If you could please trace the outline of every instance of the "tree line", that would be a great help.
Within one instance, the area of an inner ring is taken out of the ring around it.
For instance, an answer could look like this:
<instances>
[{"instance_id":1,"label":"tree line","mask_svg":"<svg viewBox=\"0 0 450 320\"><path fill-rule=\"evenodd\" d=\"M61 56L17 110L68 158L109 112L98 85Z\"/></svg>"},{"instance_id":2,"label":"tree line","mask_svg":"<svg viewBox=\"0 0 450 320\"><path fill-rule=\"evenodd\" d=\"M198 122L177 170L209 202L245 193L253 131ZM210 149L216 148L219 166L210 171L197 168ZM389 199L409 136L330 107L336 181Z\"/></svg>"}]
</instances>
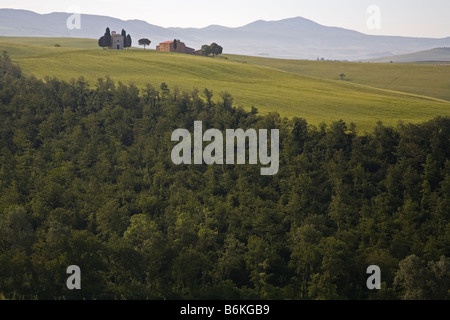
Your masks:
<instances>
[{"instance_id":1,"label":"tree line","mask_svg":"<svg viewBox=\"0 0 450 320\"><path fill-rule=\"evenodd\" d=\"M286 119L275 113L261 115L254 106L249 111L236 106L230 93L215 94L208 89L183 92L164 83L158 86L148 85L141 89L105 77L91 84L81 77L66 82L52 77L41 80L23 75L4 52L0 60L0 297L20 299L398 299L449 299L450 277L450 118L439 117L420 124L400 123L394 128L377 123L371 133L357 134L354 126L341 120L315 126L300 118ZM201 120L205 127L223 130L230 128L280 129L280 172L273 177L261 176L257 165L177 166L170 160L171 134L177 127L192 130L194 120ZM374 264L382 269L382 289L370 291L366 288L367 267ZM78 264L82 273L82 290L68 290L66 268Z\"/></svg>"}]
</instances>

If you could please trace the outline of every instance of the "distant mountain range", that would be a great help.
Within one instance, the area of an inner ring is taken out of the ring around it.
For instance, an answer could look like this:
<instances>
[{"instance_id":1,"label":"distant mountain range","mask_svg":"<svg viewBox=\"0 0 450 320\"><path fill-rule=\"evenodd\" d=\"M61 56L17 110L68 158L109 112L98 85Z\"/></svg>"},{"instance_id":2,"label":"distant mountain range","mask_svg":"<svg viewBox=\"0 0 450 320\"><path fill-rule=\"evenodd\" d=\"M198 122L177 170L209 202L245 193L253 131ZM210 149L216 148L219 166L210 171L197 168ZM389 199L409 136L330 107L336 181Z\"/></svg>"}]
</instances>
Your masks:
<instances>
[{"instance_id":1,"label":"distant mountain range","mask_svg":"<svg viewBox=\"0 0 450 320\"><path fill-rule=\"evenodd\" d=\"M65 37L90 38L98 39L105 31L106 27L119 32L124 28L134 39L133 45L137 46L137 40L141 38L149 38L152 42L150 48L155 48L159 42L175 39L185 42L188 47L199 48L204 44L216 42L222 46L225 53L295 59L314 59L321 58L333 60L348 60L352 61L398 55L427 50L439 47L450 47L450 37L441 39L388 36L373 36L354 31L341 28L324 26L307 19L299 17L275 21L266 21L260 20L241 27L232 28L215 25L203 28L164 28L139 20L122 20L110 17L85 14L81 15L81 29L68 30L66 21L72 14L62 13L38 14L30 11L9 9L0 9L0 36Z\"/></svg>"}]
</instances>

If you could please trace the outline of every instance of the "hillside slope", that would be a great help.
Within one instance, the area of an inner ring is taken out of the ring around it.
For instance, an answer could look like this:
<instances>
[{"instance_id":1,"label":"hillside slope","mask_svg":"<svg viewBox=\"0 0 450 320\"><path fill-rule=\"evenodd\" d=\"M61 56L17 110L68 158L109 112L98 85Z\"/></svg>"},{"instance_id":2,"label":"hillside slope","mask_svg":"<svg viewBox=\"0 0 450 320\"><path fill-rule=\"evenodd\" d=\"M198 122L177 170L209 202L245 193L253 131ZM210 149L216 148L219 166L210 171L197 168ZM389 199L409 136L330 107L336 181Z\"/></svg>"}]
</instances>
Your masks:
<instances>
[{"instance_id":1,"label":"hillside slope","mask_svg":"<svg viewBox=\"0 0 450 320\"><path fill-rule=\"evenodd\" d=\"M354 122L359 130L371 129L379 121L394 126L400 120L411 122L428 120L437 115L450 115L450 102L429 97L376 88L342 81L313 78L279 70L223 59L217 59L186 55L154 52L150 50L109 51L98 48L94 40L85 40L80 48L71 48L66 44L71 41L63 38L59 47L54 47L55 39L41 39L41 43L34 38L29 39L17 38L0 38L0 50L7 49L13 60L18 63L26 74L31 74L41 78L48 76L68 80L82 76L93 86L100 77L109 76L115 81L126 85L133 83L141 90L147 83L157 87L163 82L182 91L191 91L194 87L202 91L206 87L214 92L214 99L220 99L220 94L225 91L233 95L235 105L241 105L248 109L253 105L263 113L277 111L283 116L291 117L295 116L302 117L316 125L341 119L349 123Z\"/></svg>"},{"instance_id":2,"label":"hillside slope","mask_svg":"<svg viewBox=\"0 0 450 320\"><path fill-rule=\"evenodd\" d=\"M290 60L234 55L224 55L229 60L267 67L309 77L332 80L340 80L340 74L345 74L345 81L384 89L428 96L450 101L450 65L443 63L418 64L364 63L324 61Z\"/></svg>"},{"instance_id":3,"label":"hillside slope","mask_svg":"<svg viewBox=\"0 0 450 320\"><path fill-rule=\"evenodd\" d=\"M411 53L400 55L391 56L372 59L367 60L367 62L394 62L398 63L417 62L450 62L450 47L444 47L440 48L434 48L434 49Z\"/></svg>"}]
</instances>

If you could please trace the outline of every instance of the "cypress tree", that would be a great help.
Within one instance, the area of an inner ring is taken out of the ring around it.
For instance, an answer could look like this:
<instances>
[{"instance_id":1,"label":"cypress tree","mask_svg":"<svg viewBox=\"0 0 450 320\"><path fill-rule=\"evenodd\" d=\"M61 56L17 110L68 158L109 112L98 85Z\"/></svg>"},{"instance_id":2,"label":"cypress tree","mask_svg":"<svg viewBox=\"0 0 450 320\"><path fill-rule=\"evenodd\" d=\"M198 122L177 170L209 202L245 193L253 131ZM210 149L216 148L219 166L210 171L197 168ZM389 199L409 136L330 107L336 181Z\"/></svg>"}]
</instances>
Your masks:
<instances>
[{"instance_id":1,"label":"cypress tree","mask_svg":"<svg viewBox=\"0 0 450 320\"><path fill-rule=\"evenodd\" d=\"M128 34L126 38L126 47L131 47L132 43L132 40L130 34Z\"/></svg>"},{"instance_id":2,"label":"cypress tree","mask_svg":"<svg viewBox=\"0 0 450 320\"><path fill-rule=\"evenodd\" d=\"M107 27L106 30L104 37L104 41L105 47L109 47L112 46L112 42L111 33L109 27Z\"/></svg>"},{"instance_id":3,"label":"cypress tree","mask_svg":"<svg viewBox=\"0 0 450 320\"><path fill-rule=\"evenodd\" d=\"M101 37L100 37L98 41L98 45L103 48L106 47L105 42L105 37L103 36Z\"/></svg>"},{"instance_id":4,"label":"cypress tree","mask_svg":"<svg viewBox=\"0 0 450 320\"><path fill-rule=\"evenodd\" d=\"M123 47L126 48L128 47L127 42L127 34L125 30L123 29L122 28L121 35L123 38Z\"/></svg>"}]
</instances>

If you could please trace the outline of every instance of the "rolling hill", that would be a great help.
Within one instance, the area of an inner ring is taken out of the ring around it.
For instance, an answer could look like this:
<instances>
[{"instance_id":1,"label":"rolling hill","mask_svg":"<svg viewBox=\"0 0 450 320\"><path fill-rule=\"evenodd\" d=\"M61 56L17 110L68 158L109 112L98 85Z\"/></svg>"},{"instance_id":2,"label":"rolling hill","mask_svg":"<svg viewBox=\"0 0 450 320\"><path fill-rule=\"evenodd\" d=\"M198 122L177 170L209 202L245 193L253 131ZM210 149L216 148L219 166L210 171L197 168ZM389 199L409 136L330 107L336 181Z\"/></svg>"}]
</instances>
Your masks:
<instances>
[{"instance_id":1,"label":"rolling hill","mask_svg":"<svg viewBox=\"0 0 450 320\"><path fill-rule=\"evenodd\" d=\"M237 55L223 55L228 59L236 62L253 64L314 78L333 80L340 80L339 74L345 74L345 82L355 83L388 90L392 90L433 97L450 101L450 66L440 62L430 63L426 65L414 63L402 64L380 63L363 63L328 61L317 61L297 60L277 59L247 56Z\"/></svg>"},{"instance_id":2,"label":"rolling hill","mask_svg":"<svg viewBox=\"0 0 450 320\"><path fill-rule=\"evenodd\" d=\"M242 61L240 56L226 56L222 58L210 58L137 49L120 51L99 49L95 40L87 39L31 38L17 38L1 37L0 42L0 50L7 50L14 62L18 63L26 74L33 75L39 78L56 77L69 81L74 78L84 77L90 85L95 85L99 77L110 76L116 83L121 82L126 85L132 83L141 89L147 84L157 87L164 81L172 90L191 91L197 87L201 93L205 87L214 92L214 99L220 99L221 92L227 91L234 96L234 104L249 108L254 105L262 113L277 111L283 116L290 117L296 116L305 118L312 124L328 123L341 119L348 123L355 122L359 130L369 130L379 121L389 125L396 125L400 119L406 122L417 122L424 121L439 115L450 115L450 102L433 93L433 84L438 82L433 72L435 66L420 66L426 68L430 68L427 95L423 95L418 92L401 92L389 87L379 88L367 84L337 80L323 75L324 69L320 61L308 61L301 67L292 61L289 68L289 61L280 60L288 64L283 67L270 66L262 64L281 63L277 60ZM370 64L330 62L345 70L351 67L357 69ZM386 64L387 72L394 74L404 72L395 64ZM380 71L376 77L382 78L384 71ZM365 69L360 69L358 73L363 74ZM309 71L303 73L302 68Z\"/></svg>"},{"instance_id":3,"label":"rolling hill","mask_svg":"<svg viewBox=\"0 0 450 320\"><path fill-rule=\"evenodd\" d=\"M368 62L382 62L386 63L393 62L397 63L420 62L446 62L450 63L450 47L444 47L442 48L434 48L434 49L417 52L410 53L401 55L390 56L365 60Z\"/></svg>"},{"instance_id":4,"label":"rolling hill","mask_svg":"<svg viewBox=\"0 0 450 320\"><path fill-rule=\"evenodd\" d=\"M216 25L203 28L164 28L138 20L125 21L111 17L83 14L81 18L81 29L68 30L66 23L71 14L65 13L53 13L41 15L30 11L7 9L0 9L0 34L4 36L69 37L98 39L104 32L106 27L120 32L123 27L133 37L135 46L140 38L149 38L152 42L151 47L155 48L158 43L176 38L182 40L190 47L199 48L204 44L216 42L223 46L225 53L284 58L289 59L312 59L323 58L333 60L357 60L402 54L450 45L450 37L442 39L383 36L373 36L342 28L325 26L301 17L297 17L276 21L268 21L260 20L241 27L231 28Z\"/></svg>"}]
</instances>

